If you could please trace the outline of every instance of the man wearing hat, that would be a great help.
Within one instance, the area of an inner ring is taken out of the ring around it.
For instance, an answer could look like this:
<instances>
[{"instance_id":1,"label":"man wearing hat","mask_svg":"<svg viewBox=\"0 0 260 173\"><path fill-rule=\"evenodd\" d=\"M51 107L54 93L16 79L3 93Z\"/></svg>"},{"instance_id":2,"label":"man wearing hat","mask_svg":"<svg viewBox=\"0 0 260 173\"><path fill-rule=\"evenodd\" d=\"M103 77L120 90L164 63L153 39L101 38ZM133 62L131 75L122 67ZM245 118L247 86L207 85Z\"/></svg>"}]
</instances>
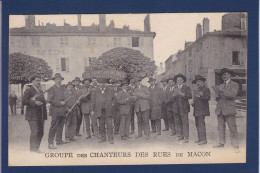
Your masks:
<instances>
[{"instance_id":1,"label":"man wearing hat","mask_svg":"<svg viewBox=\"0 0 260 173\"><path fill-rule=\"evenodd\" d=\"M99 127L101 138L100 143L106 141L106 136L108 136L108 140L110 144L114 144L113 134L112 117L112 107L113 101L115 98L115 96L111 90L107 85L106 87L108 80L106 79L99 79L99 86L93 93L93 97L92 101L93 105L93 111L91 111L91 114L96 116L98 118L99 122ZM107 135L106 133L107 131Z\"/></svg>"},{"instance_id":2,"label":"man wearing hat","mask_svg":"<svg viewBox=\"0 0 260 173\"><path fill-rule=\"evenodd\" d=\"M177 108L177 113L175 117L175 121L177 132L178 137L177 140L183 140L184 143L188 143L189 141L189 121L188 114L190 111L190 107L188 99L192 99L192 96L190 88L184 84L186 81L186 77L182 74L177 74L174 78L176 85L174 89L173 96L176 100Z\"/></svg>"},{"instance_id":3,"label":"man wearing hat","mask_svg":"<svg viewBox=\"0 0 260 173\"><path fill-rule=\"evenodd\" d=\"M80 83L81 85L81 81L79 77L75 77L75 79L73 81L75 93L79 98L81 94L81 90L80 90L81 88ZM80 113L77 119L76 134L74 135L79 136L83 136L79 133L82 122L82 114L81 109L80 112ZM80 105L77 105L79 108L80 109Z\"/></svg>"},{"instance_id":4,"label":"man wearing hat","mask_svg":"<svg viewBox=\"0 0 260 173\"><path fill-rule=\"evenodd\" d=\"M164 131L168 131L169 129L170 121L167 115L167 92L168 88L167 83L167 79L163 78L161 81L162 85L162 106L161 104L162 112L161 110L162 114L162 117L164 121L165 127L163 130Z\"/></svg>"},{"instance_id":5,"label":"man wearing hat","mask_svg":"<svg viewBox=\"0 0 260 173\"><path fill-rule=\"evenodd\" d=\"M150 139L150 134L149 117L149 113L150 109L149 102L150 97L149 88L148 88L145 86L141 85L141 78L137 78L135 81L136 83L136 87L134 90L133 96L137 97L136 98L135 105L135 111L137 115L138 121L138 134L137 138L138 138L142 137L142 133L144 130L145 138L146 140Z\"/></svg>"},{"instance_id":6,"label":"man wearing hat","mask_svg":"<svg viewBox=\"0 0 260 173\"><path fill-rule=\"evenodd\" d=\"M130 118L130 125L131 129L130 134L134 134L135 128L134 118L135 116L135 106L134 101L131 105ZM131 95L133 95L135 87L135 79L133 78L131 78L129 84L130 82L129 87Z\"/></svg>"},{"instance_id":7,"label":"man wearing hat","mask_svg":"<svg viewBox=\"0 0 260 173\"><path fill-rule=\"evenodd\" d=\"M149 89L150 95L150 117L151 123L152 133L156 133L159 135L161 135L161 119L162 117L161 108L163 97L162 99L163 93L161 92L163 92L161 88L156 84L156 79L152 77L150 77L148 81L148 82L150 85Z\"/></svg>"},{"instance_id":8,"label":"man wearing hat","mask_svg":"<svg viewBox=\"0 0 260 173\"><path fill-rule=\"evenodd\" d=\"M233 72L226 68L221 69L222 78L224 82L224 83L219 86L215 88L217 103L217 104L215 112L217 116L218 123L219 139L219 143L215 146L213 147L218 148L223 148L226 142L225 136L225 132L226 122L228 126L230 131L231 143L234 148L235 152L239 152L238 135L237 130L236 119L235 114L236 116L235 98L237 95L239 89L239 85L235 82L230 79Z\"/></svg>"},{"instance_id":9,"label":"man wearing hat","mask_svg":"<svg viewBox=\"0 0 260 173\"><path fill-rule=\"evenodd\" d=\"M118 104L119 111L120 117L120 132L121 138L122 140L126 140L131 137L129 136L130 120L130 115L132 102L134 101L131 96L130 90L128 90L128 82L125 80L123 80L121 84L122 88L122 90L117 93L116 97Z\"/></svg>"},{"instance_id":10,"label":"man wearing hat","mask_svg":"<svg viewBox=\"0 0 260 173\"><path fill-rule=\"evenodd\" d=\"M111 89L114 95L115 95L115 99L113 101L112 111L113 119L114 129L114 133L115 135L119 134L120 121L120 117L119 110L117 102L116 97L119 91L120 92L122 90L120 86L120 81L115 79L111 79L111 85L112 83Z\"/></svg>"},{"instance_id":11,"label":"man wearing hat","mask_svg":"<svg viewBox=\"0 0 260 173\"><path fill-rule=\"evenodd\" d=\"M27 106L26 109L25 120L28 120L31 132L30 137L30 151L32 152L41 153L41 151L39 150L41 142L44 132L44 122L47 118L46 102L45 100L43 91L41 89L41 79L39 76L35 76L31 78L32 84L32 86L25 90L25 92L22 99L23 104Z\"/></svg>"},{"instance_id":12,"label":"man wearing hat","mask_svg":"<svg viewBox=\"0 0 260 173\"><path fill-rule=\"evenodd\" d=\"M65 136L66 142L73 141L75 141L74 136L76 131L77 119L79 115L80 110L79 110L78 106L74 106L74 108L72 108L75 103L76 103L78 98L75 93L74 89L74 85L72 82L68 82L68 83L66 86L66 90L64 93L64 95L66 103L66 115L68 112L67 118L66 116L65 127Z\"/></svg>"},{"instance_id":13,"label":"man wearing hat","mask_svg":"<svg viewBox=\"0 0 260 173\"><path fill-rule=\"evenodd\" d=\"M209 106L210 94L210 89L204 85L204 83L206 80L207 79L199 75L196 75L194 81L193 79L192 83L197 85L197 89L195 90L194 91L193 103L194 111L193 115L195 118L195 123L197 130L198 136L198 140L194 142L198 144L198 145L202 145L207 144L206 131L205 120L205 116L210 116Z\"/></svg>"},{"instance_id":14,"label":"man wearing hat","mask_svg":"<svg viewBox=\"0 0 260 173\"><path fill-rule=\"evenodd\" d=\"M66 109L65 106L66 104L64 94L65 90L62 86L61 84L64 79L61 75L60 73L56 73L52 79L56 83L49 89L48 94L47 101L50 105L49 111L49 115L52 116L51 124L50 126L48 138L48 148L51 149L56 149L56 148L53 143L55 137L56 135L56 144L59 145L68 143L62 140L62 134L65 121L65 113Z\"/></svg>"},{"instance_id":15,"label":"man wearing hat","mask_svg":"<svg viewBox=\"0 0 260 173\"><path fill-rule=\"evenodd\" d=\"M90 114L93 109L92 107L91 96L92 95L94 90L92 86L90 85L92 80L87 78L82 81L83 85L83 86L81 89L81 94L89 94L87 93L92 92L87 96L82 98L81 101L81 111L85 120L86 130L87 135L86 138L87 139L91 138L91 132L90 119L91 121L93 132L93 136L97 136L98 134L97 118L95 116L91 116Z\"/></svg>"}]
</instances>

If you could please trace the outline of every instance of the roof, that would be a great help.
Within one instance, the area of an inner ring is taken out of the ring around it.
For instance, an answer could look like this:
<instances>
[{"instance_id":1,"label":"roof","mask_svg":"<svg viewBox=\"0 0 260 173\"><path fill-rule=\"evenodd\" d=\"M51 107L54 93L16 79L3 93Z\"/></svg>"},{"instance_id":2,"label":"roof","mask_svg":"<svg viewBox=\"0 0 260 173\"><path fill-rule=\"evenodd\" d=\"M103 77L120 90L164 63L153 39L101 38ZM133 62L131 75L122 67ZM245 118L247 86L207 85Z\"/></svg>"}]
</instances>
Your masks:
<instances>
[{"instance_id":1,"label":"roof","mask_svg":"<svg viewBox=\"0 0 260 173\"><path fill-rule=\"evenodd\" d=\"M82 27L76 26L57 26L53 25L41 26L36 26L34 27L29 29L25 27L17 28L11 28L10 31L10 35L13 36L29 36L33 35L38 36L54 36L58 35L67 36L65 35L71 36L75 35L100 36L134 36L153 37L157 36L155 32L151 32L134 30L120 28L106 27L104 32L99 30L99 26L94 24L90 26L80 26Z\"/></svg>"}]
</instances>

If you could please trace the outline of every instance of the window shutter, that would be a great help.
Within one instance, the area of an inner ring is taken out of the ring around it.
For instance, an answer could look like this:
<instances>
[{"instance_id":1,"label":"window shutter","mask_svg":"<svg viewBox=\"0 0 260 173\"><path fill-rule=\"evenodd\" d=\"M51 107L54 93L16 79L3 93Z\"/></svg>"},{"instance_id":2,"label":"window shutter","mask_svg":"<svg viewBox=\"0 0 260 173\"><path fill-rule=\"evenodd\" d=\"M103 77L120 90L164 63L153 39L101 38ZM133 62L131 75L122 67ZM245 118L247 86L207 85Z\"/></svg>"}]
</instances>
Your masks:
<instances>
[{"instance_id":1,"label":"window shutter","mask_svg":"<svg viewBox=\"0 0 260 173\"><path fill-rule=\"evenodd\" d=\"M66 58L66 71L69 72L69 58Z\"/></svg>"},{"instance_id":2,"label":"window shutter","mask_svg":"<svg viewBox=\"0 0 260 173\"><path fill-rule=\"evenodd\" d=\"M60 66L61 66L60 62L61 62L60 58L56 58L56 71L60 71Z\"/></svg>"}]
</instances>

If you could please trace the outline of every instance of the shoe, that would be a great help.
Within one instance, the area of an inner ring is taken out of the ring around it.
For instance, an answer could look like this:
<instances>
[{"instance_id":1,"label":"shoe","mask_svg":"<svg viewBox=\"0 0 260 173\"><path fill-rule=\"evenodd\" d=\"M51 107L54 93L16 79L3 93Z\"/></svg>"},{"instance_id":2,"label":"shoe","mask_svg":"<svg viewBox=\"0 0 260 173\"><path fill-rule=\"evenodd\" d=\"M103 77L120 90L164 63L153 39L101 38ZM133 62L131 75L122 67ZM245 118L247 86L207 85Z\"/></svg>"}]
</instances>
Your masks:
<instances>
[{"instance_id":1,"label":"shoe","mask_svg":"<svg viewBox=\"0 0 260 173\"><path fill-rule=\"evenodd\" d=\"M190 142L189 141L189 138L184 138L183 142L186 143Z\"/></svg>"},{"instance_id":2,"label":"shoe","mask_svg":"<svg viewBox=\"0 0 260 173\"><path fill-rule=\"evenodd\" d=\"M56 145L61 145L66 144L71 142L67 141L59 141L61 142L56 142Z\"/></svg>"},{"instance_id":3,"label":"shoe","mask_svg":"<svg viewBox=\"0 0 260 173\"><path fill-rule=\"evenodd\" d=\"M127 140L127 138L123 136L122 135L121 140Z\"/></svg>"},{"instance_id":4,"label":"shoe","mask_svg":"<svg viewBox=\"0 0 260 173\"><path fill-rule=\"evenodd\" d=\"M118 132L114 132L115 135L121 134Z\"/></svg>"},{"instance_id":5,"label":"shoe","mask_svg":"<svg viewBox=\"0 0 260 173\"><path fill-rule=\"evenodd\" d=\"M134 134L134 131L131 131L130 134Z\"/></svg>"},{"instance_id":6,"label":"shoe","mask_svg":"<svg viewBox=\"0 0 260 173\"><path fill-rule=\"evenodd\" d=\"M98 142L101 143L106 142L106 140L104 139L102 139Z\"/></svg>"},{"instance_id":7,"label":"shoe","mask_svg":"<svg viewBox=\"0 0 260 173\"><path fill-rule=\"evenodd\" d=\"M158 135L161 135L161 133L158 133Z\"/></svg>"},{"instance_id":8,"label":"shoe","mask_svg":"<svg viewBox=\"0 0 260 173\"><path fill-rule=\"evenodd\" d=\"M83 136L81 134L77 133L76 132L75 136Z\"/></svg>"},{"instance_id":9,"label":"shoe","mask_svg":"<svg viewBox=\"0 0 260 173\"><path fill-rule=\"evenodd\" d=\"M74 138L72 138L68 141L78 141Z\"/></svg>"},{"instance_id":10,"label":"shoe","mask_svg":"<svg viewBox=\"0 0 260 173\"><path fill-rule=\"evenodd\" d=\"M198 140L194 141L194 143L199 143L200 141L201 140Z\"/></svg>"},{"instance_id":11,"label":"shoe","mask_svg":"<svg viewBox=\"0 0 260 173\"><path fill-rule=\"evenodd\" d=\"M177 141L180 141L184 139L184 137L179 137L178 136Z\"/></svg>"},{"instance_id":12,"label":"shoe","mask_svg":"<svg viewBox=\"0 0 260 173\"><path fill-rule=\"evenodd\" d=\"M91 135L90 135L85 138L87 139L91 138Z\"/></svg>"},{"instance_id":13,"label":"shoe","mask_svg":"<svg viewBox=\"0 0 260 173\"><path fill-rule=\"evenodd\" d=\"M234 147L234 152L236 153L240 153L239 147Z\"/></svg>"},{"instance_id":14,"label":"shoe","mask_svg":"<svg viewBox=\"0 0 260 173\"><path fill-rule=\"evenodd\" d=\"M136 138L141 138L142 136L143 135L140 135L136 136Z\"/></svg>"},{"instance_id":15,"label":"shoe","mask_svg":"<svg viewBox=\"0 0 260 173\"><path fill-rule=\"evenodd\" d=\"M170 131L168 130L170 129L167 128L163 129L163 131Z\"/></svg>"},{"instance_id":16,"label":"shoe","mask_svg":"<svg viewBox=\"0 0 260 173\"><path fill-rule=\"evenodd\" d=\"M176 134L176 132L172 132L171 135L171 136L175 136Z\"/></svg>"},{"instance_id":17,"label":"shoe","mask_svg":"<svg viewBox=\"0 0 260 173\"><path fill-rule=\"evenodd\" d=\"M214 146L212 147L214 148L223 148L224 146L224 144L218 144Z\"/></svg>"},{"instance_id":18,"label":"shoe","mask_svg":"<svg viewBox=\"0 0 260 173\"><path fill-rule=\"evenodd\" d=\"M205 140L203 141L201 141L196 144L200 145L204 145L207 144L207 141Z\"/></svg>"},{"instance_id":19,"label":"shoe","mask_svg":"<svg viewBox=\"0 0 260 173\"><path fill-rule=\"evenodd\" d=\"M48 147L50 149L56 149L58 148L53 145L53 144L49 144Z\"/></svg>"},{"instance_id":20,"label":"shoe","mask_svg":"<svg viewBox=\"0 0 260 173\"><path fill-rule=\"evenodd\" d=\"M152 131L149 133L156 133L156 131Z\"/></svg>"},{"instance_id":21,"label":"shoe","mask_svg":"<svg viewBox=\"0 0 260 173\"><path fill-rule=\"evenodd\" d=\"M150 138L150 136L146 136L145 139L145 140L149 140Z\"/></svg>"},{"instance_id":22,"label":"shoe","mask_svg":"<svg viewBox=\"0 0 260 173\"><path fill-rule=\"evenodd\" d=\"M125 137L130 139L132 137L128 136L125 136Z\"/></svg>"},{"instance_id":23,"label":"shoe","mask_svg":"<svg viewBox=\"0 0 260 173\"><path fill-rule=\"evenodd\" d=\"M114 144L114 140L109 140L110 145L111 144Z\"/></svg>"}]
</instances>

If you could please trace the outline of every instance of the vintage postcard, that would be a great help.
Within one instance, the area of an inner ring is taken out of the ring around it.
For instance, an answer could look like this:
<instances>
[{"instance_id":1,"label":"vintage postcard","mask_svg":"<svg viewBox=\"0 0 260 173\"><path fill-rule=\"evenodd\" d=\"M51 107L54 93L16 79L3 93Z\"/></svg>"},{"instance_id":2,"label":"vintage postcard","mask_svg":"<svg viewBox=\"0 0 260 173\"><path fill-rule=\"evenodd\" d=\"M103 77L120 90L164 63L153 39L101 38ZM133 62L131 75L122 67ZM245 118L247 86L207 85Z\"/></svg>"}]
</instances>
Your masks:
<instances>
[{"instance_id":1,"label":"vintage postcard","mask_svg":"<svg viewBox=\"0 0 260 173\"><path fill-rule=\"evenodd\" d=\"M8 162L9 166L119 165L229 163L246 163L247 135L247 91L248 15L244 12L221 13L162 13L140 14L107 14L9 15L9 82L8 147Z\"/></svg>"}]
</instances>

